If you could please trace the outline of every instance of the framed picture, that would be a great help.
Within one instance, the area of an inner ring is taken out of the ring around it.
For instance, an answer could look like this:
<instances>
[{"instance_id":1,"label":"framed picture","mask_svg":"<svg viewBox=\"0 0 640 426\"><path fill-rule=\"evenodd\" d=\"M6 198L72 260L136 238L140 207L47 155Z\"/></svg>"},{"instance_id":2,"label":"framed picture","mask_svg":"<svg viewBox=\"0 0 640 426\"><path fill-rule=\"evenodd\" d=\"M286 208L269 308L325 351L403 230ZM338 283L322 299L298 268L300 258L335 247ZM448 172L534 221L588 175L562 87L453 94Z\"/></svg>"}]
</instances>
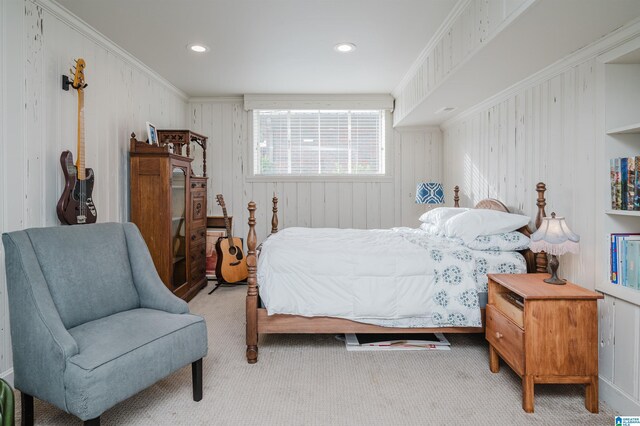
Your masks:
<instances>
[{"instance_id":1,"label":"framed picture","mask_svg":"<svg viewBox=\"0 0 640 426\"><path fill-rule=\"evenodd\" d=\"M216 275L217 254L215 248L218 239L226 237L226 230L223 228L210 228L212 227L206 229L206 273L207 279L216 279Z\"/></svg>"},{"instance_id":2,"label":"framed picture","mask_svg":"<svg viewBox=\"0 0 640 426\"><path fill-rule=\"evenodd\" d=\"M149 122L146 122L147 131L148 137L148 143L152 145L159 145L158 141L158 137L155 125Z\"/></svg>"}]
</instances>

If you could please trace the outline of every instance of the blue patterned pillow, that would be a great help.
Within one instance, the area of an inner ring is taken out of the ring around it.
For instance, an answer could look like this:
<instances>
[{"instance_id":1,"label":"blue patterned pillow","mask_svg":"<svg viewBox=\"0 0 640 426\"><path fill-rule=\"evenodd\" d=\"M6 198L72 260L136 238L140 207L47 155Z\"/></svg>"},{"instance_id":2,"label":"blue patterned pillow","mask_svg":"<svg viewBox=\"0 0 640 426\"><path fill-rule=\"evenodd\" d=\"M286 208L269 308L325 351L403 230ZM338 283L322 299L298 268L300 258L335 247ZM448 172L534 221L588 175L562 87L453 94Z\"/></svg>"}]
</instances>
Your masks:
<instances>
[{"instance_id":1,"label":"blue patterned pillow","mask_svg":"<svg viewBox=\"0 0 640 426\"><path fill-rule=\"evenodd\" d=\"M527 249L530 243L530 238L521 233L516 231L490 235L479 236L465 246L473 250L490 251L515 251Z\"/></svg>"}]
</instances>

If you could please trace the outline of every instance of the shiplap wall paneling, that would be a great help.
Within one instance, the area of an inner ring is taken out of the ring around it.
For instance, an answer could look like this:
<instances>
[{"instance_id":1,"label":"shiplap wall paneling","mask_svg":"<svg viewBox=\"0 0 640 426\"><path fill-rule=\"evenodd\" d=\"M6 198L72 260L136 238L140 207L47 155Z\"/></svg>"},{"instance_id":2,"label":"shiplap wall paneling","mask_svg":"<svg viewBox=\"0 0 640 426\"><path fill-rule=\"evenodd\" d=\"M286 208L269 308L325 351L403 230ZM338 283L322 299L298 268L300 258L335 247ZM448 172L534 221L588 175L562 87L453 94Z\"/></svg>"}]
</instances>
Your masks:
<instances>
[{"instance_id":1,"label":"shiplap wall paneling","mask_svg":"<svg viewBox=\"0 0 640 426\"><path fill-rule=\"evenodd\" d=\"M531 1L527 0L470 0L465 2L460 2L441 30L435 36L404 79L394 91L396 98L396 108L394 114L394 122L397 123L403 118L434 90L464 61L470 57L498 32L508 19L512 19L515 13Z\"/></svg>"},{"instance_id":2,"label":"shiplap wall paneling","mask_svg":"<svg viewBox=\"0 0 640 426\"><path fill-rule=\"evenodd\" d=\"M55 207L63 186L63 178L59 162L61 151L69 149L76 155L77 133L77 93L73 90L66 92L61 89L61 74L68 74L75 58L83 57L86 61L85 125L86 165L94 169L96 176L94 196L100 222L128 220L129 214L129 195L128 161L129 135L133 130L142 139L146 139L145 121L151 121L161 128L185 127L187 108L186 97L150 72L141 64L123 55L118 48L48 1L34 2L27 0L0 0L2 43L0 68L7 72L2 77L2 111L0 173L0 195L2 200L0 216L0 232L6 232L29 227L58 226ZM0 248L0 343L0 376L11 375L11 358L3 249Z\"/></svg>"},{"instance_id":3,"label":"shiplap wall paneling","mask_svg":"<svg viewBox=\"0 0 640 426\"><path fill-rule=\"evenodd\" d=\"M397 131L394 140L396 147L400 152L396 159L396 177L398 184L401 225L415 227L419 226L418 217L427 210L427 205L415 204L415 195L418 182L442 182L442 142L441 133L433 129L418 129L416 130L403 130ZM445 195L445 204L453 205L453 185L445 185L444 189Z\"/></svg>"},{"instance_id":4,"label":"shiplap wall paneling","mask_svg":"<svg viewBox=\"0 0 640 426\"><path fill-rule=\"evenodd\" d=\"M247 231L247 204L251 199L257 203L257 233L260 240L271 230L271 200L275 192L279 199L279 219L281 228L296 226L353 228L387 228L400 225L418 226L417 219L425 206L415 205L416 182L427 180L442 181L442 139L440 130L436 128L414 129L388 132L387 142L389 178L384 180L366 179L345 180L325 179L250 179L252 166L249 162L251 112L244 111L242 99L227 99L218 100L192 101L189 106L189 124L191 128L209 137L207 150L209 183L208 208L209 215L221 215L221 210L215 200L215 194L223 193L229 214L234 216L234 234L245 236ZM196 153L195 164L199 161Z\"/></svg>"},{"instance_id":5,"label":"shiplap wall paneling","mask_svg":"<svg viewBox=\"0 0 640 426\"><path fill-rule=\"evenodd\" d=\"M7 97L9 88L7 84L7 75L11 75L11 64L5 64L6 51L12 47L7 42L9 35L21 31L15 31L15 26L20 24L19 20L9 23L7 17L12 5L4 0L0 0L0 158L6 158L7 152L7 142L10 132L5 120L9 118L7 113ZM0 378L5 378L11 374L11 358L8 315L8 304L6 294L6 280L5 275L0 269ZM0 229L5 229L7 218L5 213L7 202L6 184L7 180L7 172L3 163L0 172ZM4 265L4 247L0 244L0 265ZM5 65L8 69L5 76Z\"/></svg>"},{"instance_id":6,"label":"shiplap wall paneling","mask_svg":"<svg viewBox=\"0 0 640 426\"><path fill-rule=\"evenodd\" d=\"M444 165L458 162L462 167L445 167L444 180L447 186L461 181L461 197L464 205L470 206L484 197L499 198L516 211L533 216L535 212L535 184L541 180L547 184L547 213L554 211L566 217L569 225L581 238L579 255L562 255L559 274L588 288L594 288L596 276L596 245L601 243L597 230L603 206L593 197L602 159L596 157L601 141L597 123L599 119L597 97L599 90L595 59L590 59L531 85L521 87L486 107L446 123L443 130L444 144ZM640 307L610 296L599 303L600 373L602 388L601 397L610 404L637 409L640 405L640 373L638 364L640 360Z\"/></svg>"},{"instance_id":7,"label":"shiplap wall paneling","mask_svg":"<svg viewBox=\"0 0 640 426\"><path fill-rule=\"evenodd\" d=\"M446 167L443 177L447 186L460 184L462 201L469 207L481 199L489 197L502 200L515 211L535 216L535 184L541 180L547 184L547 213L554 211L566 217L571 228L581 236L581 255L565 255L562 259L562 273L590 288L594 288L595 233L594 228L593 189L595 185L595 150L596 138L594 128L595 117L594 98L595 87L594 62L588 61L533 87L524 88L518 93L490 107L444 128L444 164L454 164L457 160L462 167Z\"/></svg>"}]
</instances>

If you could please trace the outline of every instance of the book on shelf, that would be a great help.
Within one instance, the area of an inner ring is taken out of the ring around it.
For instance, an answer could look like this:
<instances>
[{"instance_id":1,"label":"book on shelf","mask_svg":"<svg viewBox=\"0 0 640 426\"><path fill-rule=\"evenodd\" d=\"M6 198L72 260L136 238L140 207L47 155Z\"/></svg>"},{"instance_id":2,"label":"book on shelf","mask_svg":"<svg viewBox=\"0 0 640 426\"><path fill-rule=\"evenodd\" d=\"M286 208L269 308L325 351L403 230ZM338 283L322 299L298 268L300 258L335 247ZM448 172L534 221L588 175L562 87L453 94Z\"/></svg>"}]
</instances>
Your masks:
<instances>
[{"instance_id":1,"label":"book on shelf","mask_svg":"<svg viewBox=\"0 0 640 426\"><path fill-rule=\"evenodd\" d=\"M636 170L635 166L636 162L634 157L629 157L627 160L627 210L634 210L635 190Z\"/></svg>"},{"instance_id":2,"label":"book on shelf","mask_svg":"<svg viewBox=\"0 0 640 426\"><path fill-rule=\"evenodd\" d=\"M614 210L618 209L616 202L616 159L613 157L610 161L610 175L611 207Z\"/></svg>"},{"instance_id":3,"label":"book on shelf","mask_svg":"<svg viewBox=\"0 0 640 426\"><path fill-rule=\"evenodd\" d=\"M610 235L610 279L611 283L635 289L640 289L640 234L628 233L614 233Z\"/></svg>"},{"instance_id":4,"label":"book on shelf","mask_svg":"<svg viewBox=\"0 0 640 426\"><path fill-rule=\"evenodd\" d=\"M635 180L634 184L635 188L634 201L634 206L633 210L640 210L640 156L635 156Z\"/></svg>"},{"instance_id":5,"label":"book on shelf","mask_svg":"<svg viewBox=\"0 0 640 426\"><path fill-rule=\"evenodd\" d=\"M620 182L621 190L620 188L621 194L621 210L627 210L627 198L628 194L627 190L628 178L628 158L624 157L620 159Z\"/></svg>"},{"instance_id":6,"label":"book on shelf","mask_svg":"<svg viewBox=\"0 0 640 426\"><path fill-rule=\"evenodd\" d=\"M614 189L615 193L614 208L616 210L620 210L622 206L621 207L622 202L621 197L621 185L620 162L620 158L616 158L614 161L614 166L615 170L614 175Z\"/></svg>"},{"instance_id":7,"label":"book on shelf","mask_svg":"<svg viewBox=\"0 0 640 426\"><path fill-rule=\"evenodd\" d=\"M640 211L640 155L633 157L614 158L610 159L610 178L611 210L617 210Z\"/></svg>"}]
</instances>

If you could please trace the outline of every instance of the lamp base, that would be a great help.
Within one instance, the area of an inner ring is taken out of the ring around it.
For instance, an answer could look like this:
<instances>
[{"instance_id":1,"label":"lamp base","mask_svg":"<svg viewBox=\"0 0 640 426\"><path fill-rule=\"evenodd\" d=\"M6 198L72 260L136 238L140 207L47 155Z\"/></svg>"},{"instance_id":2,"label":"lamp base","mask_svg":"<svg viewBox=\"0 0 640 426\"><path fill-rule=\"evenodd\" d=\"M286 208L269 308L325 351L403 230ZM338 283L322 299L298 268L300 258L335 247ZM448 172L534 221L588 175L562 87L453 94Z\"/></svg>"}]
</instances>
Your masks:
<instances>
[{"instance_id":1,"label":"lamp base","mask_svg":"<svg viewBox=\"0 0 640 426\"><path fill-rule=\"evenodd\" d=\"M557 271L559 264L558 259L556 255L552 255L549 263L549 267L551 274L549 278L542 280L546 283L556 285L562 285L566 284L566 280L560 279L557 275Z\"/></svg>"},{"instance_id":2,"label":"lamp base","mask_svg":"<svg viewBox=\"0 0 640 426\"><path fill-rule=\"evenodd\" d=\"M556 285L562 285L566 284L566 280L555 277L555 279L552 275L552 277L542 280L546 283Z\"/></svg>"}]
</instances>

